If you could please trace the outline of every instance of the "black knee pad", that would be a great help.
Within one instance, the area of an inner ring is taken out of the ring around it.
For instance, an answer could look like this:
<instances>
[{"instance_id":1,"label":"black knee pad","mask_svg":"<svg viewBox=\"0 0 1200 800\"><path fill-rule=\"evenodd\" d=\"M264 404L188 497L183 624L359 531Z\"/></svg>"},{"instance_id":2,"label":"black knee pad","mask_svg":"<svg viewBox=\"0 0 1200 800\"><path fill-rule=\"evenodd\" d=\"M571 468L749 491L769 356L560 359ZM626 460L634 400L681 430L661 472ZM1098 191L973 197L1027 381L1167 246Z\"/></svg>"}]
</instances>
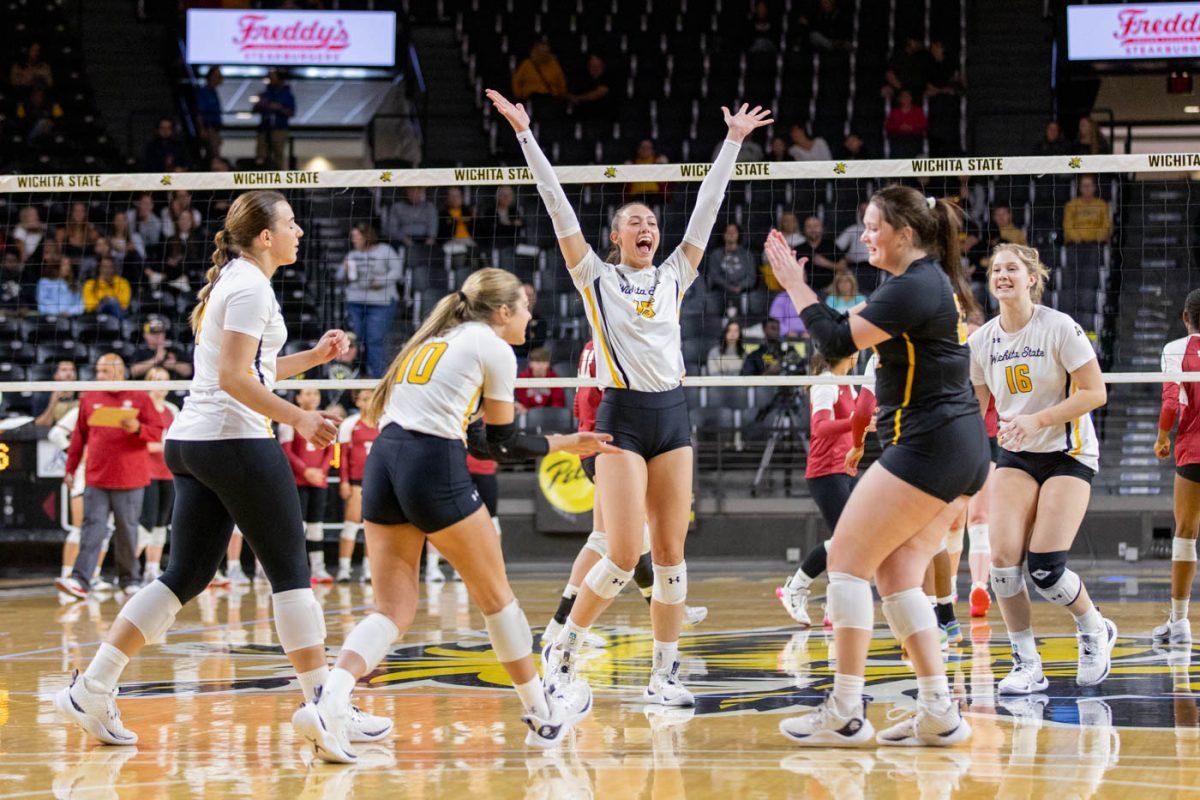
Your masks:
<instances>
[{"instance_id":1,"label":"black knee pad","mask_svg":"<svg viewBox=\"0 0 1200 800\"><path fill-rule=\"evenodd\" d=\"M1066 571L1067 551L1060 551L1041 553L1030 551L1027 555L1027 564L1030 575L1036 587L1044 590L1056 585Z\"/></svg>"},{"instance_id":2,"label":"black knee pad","mask_svg":"<svg viewBox=\"0 0 1200 800\"><path fill-rule=\"evenodd\" d=\"M650 553L645 553L640 557L638 562L634 569L634 580L638 587L643 589L652 587L654 580L652 560Z\"/></svg>"}]
</instances>

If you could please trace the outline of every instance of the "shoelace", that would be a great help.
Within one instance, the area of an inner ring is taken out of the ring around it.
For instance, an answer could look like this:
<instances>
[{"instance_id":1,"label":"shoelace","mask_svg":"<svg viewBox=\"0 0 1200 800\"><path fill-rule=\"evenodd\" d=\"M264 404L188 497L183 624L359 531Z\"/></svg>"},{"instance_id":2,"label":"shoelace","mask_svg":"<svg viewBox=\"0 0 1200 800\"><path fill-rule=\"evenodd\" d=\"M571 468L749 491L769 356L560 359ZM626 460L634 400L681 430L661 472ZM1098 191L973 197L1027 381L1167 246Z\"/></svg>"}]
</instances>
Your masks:
<instances>
[{"instance_id":1,"label":"shoelace","mask_svg":"<svg viewBox=\"0 0 1200 800\"><path fill-rule=\"evenodd\" d=\"M1080 643L1084 656L1091 656L1095 655L1096 645L1095 640L1098 635L1090 633L1078 632L1077 637Z\"/></svg>"}]
</instances>

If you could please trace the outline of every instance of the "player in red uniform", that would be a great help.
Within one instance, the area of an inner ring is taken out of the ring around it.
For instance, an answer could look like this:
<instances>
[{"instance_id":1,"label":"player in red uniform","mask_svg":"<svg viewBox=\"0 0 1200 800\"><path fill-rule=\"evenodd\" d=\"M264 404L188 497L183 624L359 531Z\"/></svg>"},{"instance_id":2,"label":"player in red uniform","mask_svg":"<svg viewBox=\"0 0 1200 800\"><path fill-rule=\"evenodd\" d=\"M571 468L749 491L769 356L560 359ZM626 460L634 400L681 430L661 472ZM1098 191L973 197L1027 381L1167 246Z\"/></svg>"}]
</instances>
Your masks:
<instances>
[{"instance_id":1,"label":"player in red uniform","mask_svg":"<svg viewBox=\"0 0 1200 800\"><path fill-rule=\"evenodd\" d=\"M145 550L144 582L154 581L161 573L161 558L166 539L174 499L173 476L165 464L163 453L164 444L160 441L147 443L151 481L144 494L139 541L139 551ZM178 412L178 408L166 400L168 392L164 390L148 392L154 411L164 431L168 429ZM164 368L154 367L146 372L144 380L164 381L172 378Z\"/></svg>"},{"instance_id":2,"label":"player in red uniform","mask_svg":"<svg viewBox=\"0 0 1200 800\"><path fill-rule=\"evenodd\" d=\"M1160 644L1182 645L1191 643L1190 623L1187 616L1191 589L1196 570L1196 540L1200 522L1200 382L1168 382L1163 385L1161 410L1155 452L1158 458L1165 459L1171 454L1170 432L1178 419L1175 445L1176 475L1174 481L1174 512L1176 525L1172 548L1171 613L1167 622L1155 628L1152 634L1153 643ZM1188 335L1168 343L1162 351L1162 371L1167 372L1200 372L1200 290L1193 290L1186 297L1183 316Z\"/></svg>"},{"instance_id":3,"label":"player in red uniform","mask_svg":"<svg viewBox=\"0 0 1200 800\"><path fill-rule=\"evenodd\" d=\"M309 557L313 583L332 583L333 579L326 570L323 547L323 523L329 474L333 453L332 445L320 449L301 437L297 437L289 425L279 424L278 440L284 451L292 470L298 488L309 547ZM320 390L305 388L296 393L295 402L302 410L310 412L318 410L321 399Z\"/></svg>"},{"instance_id":4,"label":"player in red uniform","mask_svg":"<svg viewBox=\"0 0 1200 800\"><path fill-rule=\"evenodd\" d=\"M340 426L337 442L338 452L339 494L343 504L343 525L339 539L339 559L336 579L338 583L350 583L352 574L351 562L359 530L362 525L362 515L361 511L363 470L372 445L379 434L379 428L366 423L362 415L363 410L370 400L371 390L357 390L354 395L355 406L359 410L345 419ZM364 540L364 552L359 582L370 582L370 569L369 554Z\"/></svg>"}]
</instances>

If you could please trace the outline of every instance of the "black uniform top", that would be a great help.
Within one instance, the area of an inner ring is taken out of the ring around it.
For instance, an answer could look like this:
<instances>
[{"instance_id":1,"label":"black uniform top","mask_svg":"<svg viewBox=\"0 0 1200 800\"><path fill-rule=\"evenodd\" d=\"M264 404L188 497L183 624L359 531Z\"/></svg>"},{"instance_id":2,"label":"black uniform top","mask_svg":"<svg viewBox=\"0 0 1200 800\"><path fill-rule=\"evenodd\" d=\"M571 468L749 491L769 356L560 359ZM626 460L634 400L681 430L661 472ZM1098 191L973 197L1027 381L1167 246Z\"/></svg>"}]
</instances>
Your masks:
<instances>
[{"instance_id":1,"label":"black uniform top","mask_svg":"<svg viewBox=\"0 0 1200 800\"><path fill-rule=\"evenodd\" d=\"M879 404L878 434L885 447L935 431L952 418L981 414L970 380L970 354L966 344L968 331L951 283L936 259L929 257L914 261L904 273L889 280L876 289L861 312L861 317L895 337L877 345L878 362L875 392Z\"/></svg>"}]
</instances>

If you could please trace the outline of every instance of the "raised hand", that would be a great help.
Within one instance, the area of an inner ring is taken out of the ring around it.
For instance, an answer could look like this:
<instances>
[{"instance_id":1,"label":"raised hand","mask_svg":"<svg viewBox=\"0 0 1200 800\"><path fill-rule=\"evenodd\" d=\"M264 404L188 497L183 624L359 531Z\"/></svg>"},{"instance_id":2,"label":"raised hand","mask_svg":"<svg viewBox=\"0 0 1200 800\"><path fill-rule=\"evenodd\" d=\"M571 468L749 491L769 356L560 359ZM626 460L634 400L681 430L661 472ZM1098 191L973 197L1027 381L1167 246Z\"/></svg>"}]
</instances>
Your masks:
<instances>
[{"instance_id":1,"label":"raised hand","mask_svg":"<svg viewBox=\"0 0 1200 800\"><path fill-rule=\"evenodd\" d=\"M775 229L771 229L764 246L764 251L776 279L786 289L798 288L806 285L805 268L808 262L807 257L797 260L795 252L787 243L782 233Z\"/></svg>"},{"instance_id":2,"label":"raised hand","mask_svg":"<svg viewBox=\"0 0 1200 800\"><path fill-rule=\"evenodd\" d=\"M333 329L325 332L313 349L318 358L320 363L326 363L349 350L349 339L343 330Z\"/></svg>"},{"instance_id":3,"label":"raised hand","mask_svg":"<svg viewBox=\"0 0 1200 800\"><path fill-rule=\"evenodd\" d=\"M756 106L750 111L748 104L743 104L734 114L726 107L721 107L729 131L727 138L740 143L755 129L772 124L774 120L770 118L771 110Z\"/></svg>"},{"instance_id":4,"label":"raised hand","mask_svg":"<svg viewBox=\"0 0 1200 800\"><path fill-rule=\"evenodd\" d=\"M510 124L517 134L529 129L530 125L530 119L522 103L514 104L497 91L492 89L486 89L485 95L493 104L496 109Z\"/></svg>"}]
</instances>

